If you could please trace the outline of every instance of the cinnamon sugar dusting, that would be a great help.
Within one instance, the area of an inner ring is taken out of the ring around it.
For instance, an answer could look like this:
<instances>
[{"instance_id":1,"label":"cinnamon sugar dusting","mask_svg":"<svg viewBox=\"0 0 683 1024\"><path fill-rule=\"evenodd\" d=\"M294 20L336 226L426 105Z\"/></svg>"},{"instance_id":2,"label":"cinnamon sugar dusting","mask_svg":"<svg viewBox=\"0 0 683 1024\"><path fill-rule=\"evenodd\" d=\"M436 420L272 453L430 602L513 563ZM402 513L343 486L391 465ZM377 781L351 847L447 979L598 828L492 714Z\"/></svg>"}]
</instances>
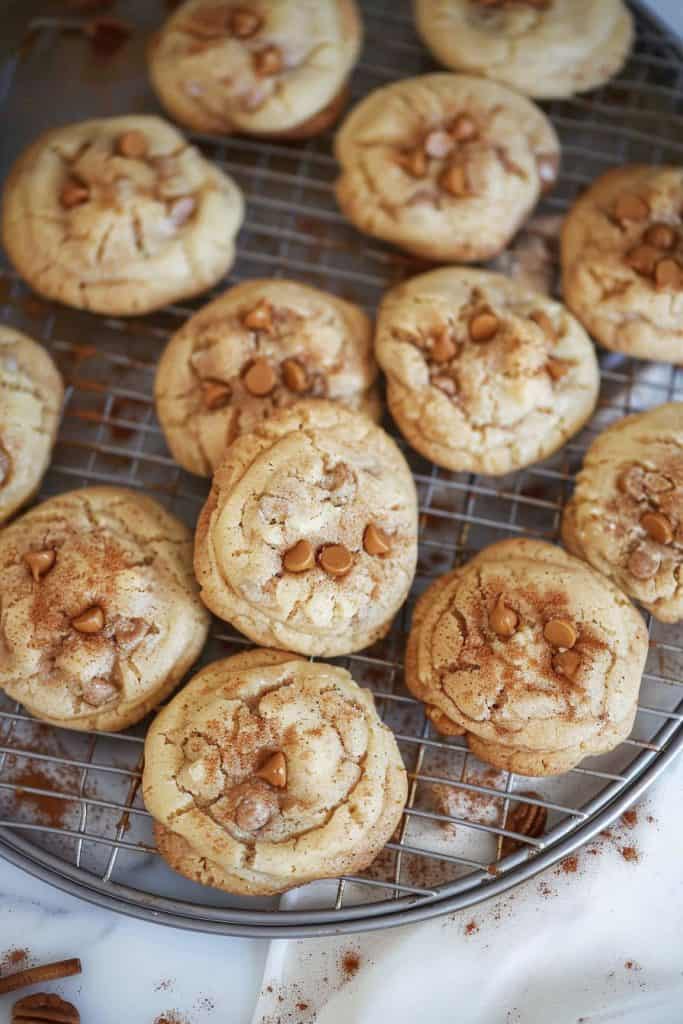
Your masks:
<instances>
[{"instance_id":1,"label":"cinnamon sugar dusting","mask_svg":"<svg viewBox=\"0 0 683 1024\"><path fill-rule=\"evenodd\" d=\"M22 970L30 966L31 956L30 951L26 948L13 947L6 950L0 957L0 976Z\"/></svg>"},{"instance_id":2,"label":"cinnamon sugar dusting","mask_svg":"<svg viewBox=\"0 0 683 1024\"><path fill-rule=\"evenodd\" d=\"M347 980L355 976L360 967L361 961L358 953L354 951L347 951L342 956L340 964L344 975Z\"/></svg>"},{"instance_id":3,"label":"cinnamon sugar dusting","mask_svg":"<svg viewBox=\"0 0 683 1024\"><path fill-rule=\"evenodd\" d=\"M561 872L565 874L574 874L578 871L579 861L577 855L572 855L561 861L557 873Z\"/></svg>"},{"instance_id":4,"label":"cinnamon sugar dusting","mask_svg":"<svg viewBox=\"0 0 683 1024\"><path fill-rule=\"evenodd\" d=\"M479 927L476 921L473 919L466 924L464 929L465 935L470 936L478 932L479 931Z\"/></svg>"}]
</instances>

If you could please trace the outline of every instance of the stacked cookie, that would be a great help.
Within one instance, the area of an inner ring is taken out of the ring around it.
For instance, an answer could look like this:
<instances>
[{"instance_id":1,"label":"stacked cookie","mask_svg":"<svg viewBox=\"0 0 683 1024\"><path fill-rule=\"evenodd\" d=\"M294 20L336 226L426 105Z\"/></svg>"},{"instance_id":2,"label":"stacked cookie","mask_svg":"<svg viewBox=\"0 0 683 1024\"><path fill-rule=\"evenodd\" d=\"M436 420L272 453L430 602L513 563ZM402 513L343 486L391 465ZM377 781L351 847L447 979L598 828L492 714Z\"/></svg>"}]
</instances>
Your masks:
<instances>
[{"instance_id":1,"label":"stacked cookie","mask_svg":"<svg viewBox=\"0 0 683 1024\"><path fill-rule=\"evenodd\" d=\"M608 348L678 361L679 301L683 277L682 185L679 168L630 167L607 173L575 204L563 227L562 256L566 305L492 271L453 265L418 275L385 294L374 327L361 306L298 281L271 277L241 282L203 306L171 337L159 361L155 385L156 413L173 458L186 471L212 480L194 535L152 499L122 488L90 487L44 501L0 533L0 686L38 718L76 730L126 729L170 696L205 646L211 611L259 646L202 668L158 715L147 734L143 790L160 852L175 869L196 881L243 894L266 894L366 867L395 832L407 799L406 774L396 740L377 715L372 696L343 669L303 658L348 655L384 638L408 597L418 565L418 498L403 450L382 428L376 364L385 372L388 408L409 447L445 470L503 476L548 457L582 429L598 403L599 370L589 333ZM593 442L561 529L569 551L525 538L493 545L430 585L416 605L406 651L406 682L438 734L464 737L471 752L497 767L527 775L558 774L618 745L631 731L647 649L647 631L628 594L667 623L683 618L679 579L683 549L683 409L674 403L615 425ZM364 233L430 260L467 263L500 255L560 174L560 144L551 122L529 97L565 96L597 86L622 67L632 40L632 18L619 0L601 5L523 0L421 0L415 6L419 32L448 71L404 80L374 91L354 107L336 135L337 199L346 217ZM4 246L20 274L42 296L110 317L140 315L209 290L230 270L245 207L239 188L171 125L155 116L127 116L86 122L49 131L20 156L6 184L3 212ZM340 116L363 35L354 0L223 3L187 0L171 14L149 50L151 80L168 113L193 131L297 139L319 134ZM0 521L10 518L39 488L56 436L63 391L60 375L41 347L10 329L0 330Z\"/></svg>"}]
</instances>

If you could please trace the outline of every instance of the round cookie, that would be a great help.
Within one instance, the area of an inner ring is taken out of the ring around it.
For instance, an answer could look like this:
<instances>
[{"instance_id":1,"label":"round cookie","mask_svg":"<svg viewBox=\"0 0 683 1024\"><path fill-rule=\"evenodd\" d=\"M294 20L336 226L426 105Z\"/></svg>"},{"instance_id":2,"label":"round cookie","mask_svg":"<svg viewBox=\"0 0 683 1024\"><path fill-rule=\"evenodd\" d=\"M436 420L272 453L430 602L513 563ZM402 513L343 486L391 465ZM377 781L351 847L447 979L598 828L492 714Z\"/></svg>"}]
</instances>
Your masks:
<instances>
[{"instance_id":1,"label":"round cookie","mask_svg":"<svg viewBox=\"0 0 683 1024\"><path fill-rule=\"evenodd\" d=\"M0 688L34 715L54 725L80 730L120 730L138 721L169 694L202 651L210 619L200 600L192 571L192 538L189 530L152 499L123 488L93 487L62 494L38 505L0 533Z\"/></svg>"},{"instance_id":2,"label":"round cookie","mask_svg":"<svg viewBox=\"0 0 683 1024\"><path fill-rule=\"evenodd\" d=\"M415 572L417 548L417 502L415 488L407 463L393 440L367 417L348 411L336 403L309 401L277 412L258 427L232 442L214 476L211 492L198 520L195 544L195 570L206 606L261 645L283 647L307 655L335 656L351 653L385 635L408 592Z\"/></svg>"},{"instance_id":3,"label":"round cookie","mask_svg":"<svg viewBox=\"0 0 683 1024\"><path fill-rule=\"evenodd\" d=\"M64 390L61 376L47 351L29 337L3 324L0 328L0 525L36 494L49 464L59 425Z\"/></svg>"},{"instance_id":4,"label":"round cookie","mask_svg":"<svg viewBox=\"0 0 683 1024\"><path fill-rule=\"evenodd\" d=\"M468 76L439 73L401 80L370 93L348 115L336 136L335 149L342 170L335 189L342 212L363 232L395 244L428 260L462 262L486 260L500 252L527 218L543 191L552 187L557 177L560 153L558 140L550 121L530 100L496 83Z\"/></svg>"},{"instance_id":5,"label":"round cookie","mask_svg":"<svg viewBox=\"0 0 683 1024\"><path fill-rule=\"evenodd\" d=\"M155 835L160 853L175 870L198 882L240 894L273 894L318 879L362 870L370 864L393 833L401 817L407 795L406 773L393 735L378 717L371 692L358 686L346 670L321 663L313 664L284 651L253 649L204 667L160 713L146 735L143 789L145 805L155 819Z\"/></svg>"},{"instance_id":6,"label":"round cookie","mask_svg":"<svg viewBox=\"0 0 683 1024\"><path fill-rule=\"evenodd\" d=\"M592 343L580 325L559 303L527 289L501 274L465 268L444 268L418 276L391 290L382 301L377 321L376 356L387 377L387 399L391 413L411 446L440 466L453 470L502 475L543 459L564 444L590 418L598 397L599 371Z\"/></svg>"},{"instance_id":7,"label":"round cookie","mask_svg":"<svg viewBox=\"0 0 683 1024\"><path fill-rule=\"evenodd\" d=\"M672 166L627 165L608 171L599 177L571 208L563 225L561 251L564 297L567 304L598 342L605 347L634 357L683 364L683 169Z\"/></svg>"},{"instance_id":8,"label":"round cookie","mask_svg":"<svg viewBox=\"0 0 683 1024\"><path fill-rule=\"evenodd\" d=\"M497 80L525 94L538 98L563 98L595 88L609 80L621 69L631 49L634 36L633 18L621 0L460 0L414 0L416 26L420 35L437 60L449 68Z\"/></svg>"},{"instance_id":9,"label":"round cookie","mask_svg":"<svg viewBox=\"0 0 683 1024\"><path fill-rule=\"evenodd\" d=\"M406 651L406 685L427 706L425 711L439 733L465 735L472 753L501 769L534 776L561 774L578 764L586 756L609 752L631 733L639 689L649 641L643 620L625 596L608 580L558 547L538 541L517 539L499 542L478 553L470 562L439 579L418 599Z\"/></svg>"},{"instance_id":10,"label":"round cookie","mask_svg":"<svg viewBox=\"0 0 683 1024\"><path fill-rule=\"evenodd\" d=\"M268 414L307 397L326 397L379 418L380 404L374 381L377 373L372 353L372 326L360 308L321 290L291 280L251 280L234 287L196 313L172 338L159 363L155 384L157 414L174 459L188 471L210 476L222 459L226 446L240 433L254 429Z\"/></svg>"},{"instance_id":11,"label":"round cookie","mask_svg":"<svg viewBox=\"0 0 683 1024\"><path fill-rule=\"evenodd\" d=\"M152 83L163 105L175 119L192 129L210 133L240 133L291 138L305 138L321 133L337 119L347 99L347 81L358 57L362 40L362 25L354 0L244 0L240 3L211 0L187 0L170 16L150 48L149 64Z\"/></svg>"},{"instance_id":12,"label":"round cookie","mask_svg":"<svg viewBox=\"0 0 683 1024\"><path fill-rule=\"evenodd\" d=\"M172 125L154 116L130 116L87 121L54 129L38 138L15 163L4 190L2 227L5 250L18 271L36 292L71 306L105 314L125 316L145 313L174 301L196 295L214 285L233 264L235 237L243 219L243 196L233 181L201 156Z\"/></svg>"},{"instance_id":13,"label":"round cookie","mask_svg":"<svg viewBox=\"0 0 683 1024\"><path fill-rule=\"evenodd\" d=\"M683 619L683 403L670 403L620 420L597 437L586 454L573 496L565 509L562 525L563 540L567 547L613 581L624 592L637 600L662 622L677 622Z\"/></svg>"}]
</instances>

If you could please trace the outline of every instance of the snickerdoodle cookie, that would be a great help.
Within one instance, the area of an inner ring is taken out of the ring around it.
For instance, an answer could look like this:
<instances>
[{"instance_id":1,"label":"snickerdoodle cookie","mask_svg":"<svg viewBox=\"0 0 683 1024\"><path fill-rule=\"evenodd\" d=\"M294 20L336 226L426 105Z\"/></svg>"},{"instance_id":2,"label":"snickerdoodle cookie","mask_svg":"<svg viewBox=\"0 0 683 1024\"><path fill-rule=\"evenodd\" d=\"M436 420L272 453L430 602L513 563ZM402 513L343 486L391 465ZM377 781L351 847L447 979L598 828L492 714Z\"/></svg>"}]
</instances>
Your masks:
<instances>
[{"instance_id":1,"label":"snickerdoodle cookie","mask_svg":"<svg viewBox=\"0 0 683 1024\"><path fill-rule=\"evenodd\" d=\"M503 249L531 212L543 191L553 186L557 176L560 152L558 139L548 118L530 100L494 82L463 75L436 73L399 81L373 91L355 107L343 123L336 137L336 154L342 170L335 189L342 211L361 231L396 244L426 259L462 262L490 259Z\"/></svg>"},{"instance_id":2,"label":"snickerdoodle cookie","mask_svg":"<svg viewBox=\"0 0 683 1024\"><path fill-rule=\"evenodd\" d=\"M621 419L597 437L587 452L573 497L566 507L563 519L563 539L568 548L610 578L626 593L635 598L663 622L676 622L683 619L683 403L669 403L648 411Z\"/></svg>"},{"instance_id":3,"label":"snickerdoodle cookie","mask_svg":"<svg viewBox=\"0 0 683 1024\"><path fill-rule=\"evenodd\" d=\"M683 364L683 169L673 166L626 165L608 171L596 180L571 208L563 226L561 252L564 296L567 304L601 345L634 357Z\"/></svg>"},{"instance_id":4,"label":"snickerdoodle cookie","mask_svg":"<svg viewBox=\"0 0 683 1024\"><path fill-rule=\"evenodd\" d=\"M445 268L418 276L388 292L382 303L377 322L376 356L387 377L389 409L410 445L433 461L450 470L502 474L542 459L563 445L589 419L598 398L599 373L592 343L581 326L560 303L525 288L501 274L465 268Z\"/></svg>"},{"instance_id":5,"label":"snickerdoodle cookie","mask_svg":"<svg viewBox=\"0 0 683 1024\"><path fill-rule=\"evenodd\" d=\"M174 869L196 881L239 894L278 893L313 880L358 871L368 866L391 836L400 819L407 796L406 773L393 734L379 720L371 693L358 687L346 670L321 663L313 664L286 652L255 649L205 666L156 718L146 738L143 789L144 803L155 819L155 835L160 853Z\"/></svg>"},{"instance_id":6,"label":"snickerdoodle cookie","mask_svg":"<svg viewBox=\"0 0 683 1024\"><path fill-rule=\"evenodd\" d=\"M373 385L377 372L372 353L372 326L359 307L308 285L281 279L266 279L239 284L196 313L172 338L160 360L155 385L157 414L175 460L191 472L209 476L219 463L226 447L239 433L251 430L276 409L285 407L305 397L326 397L378 417L380 406L377 390Z\"/></svg>"},{"instance_id":7,"label":"snickerdoodle cookie","mask_svg":"<svg viewBox=\"0 0 683 1024\"><path fill-rule=\"evenodd\" d=\"M346 100L348 79L359 54L363 30L354 0L189 0L174 11L153 42L150 52L150 74L160 100L175 119L193 129L211 133L233 133L305 138L322 132L337 119Z\"/></svg>"},{"instance_id":8,"label":"snickerdoodle cookie","mask_svg":"<svg viewBox=\"0 0 683 1024\"><path fill-rule=\"evenodd\" d=\"M124 488L92 487L59 495L35 507L0 533L0 688L36 716L53 724L78 730L120 730L137 721L169 694L200 653L208 632L209 616L199 599L192 571L192 539L190 531L153 500Z\"/></svg>"},{"instance_id":9,"label":"snickerdoodle cookie","mask_svg":"<svg viewBox=\"0 0 683 1024\"><path fill-rule=\"evenodd\" d=\"M63 395L62 379L50 356L44 348L22 333L3 325L0 329L0 524L9 518L36 493L48 467L59 424Z\"/></svg>"},{"instance_id":10,"label":"snickerdoodle cookie","mask_svg":"<svg viewBox=\"0 0 683 1024\"><path fill-rule=\"evenodd\" d=\"M54 129L39 137L15 163L4 190L2 227L5 250L18 271L35 290L50 299L90 311L121 316L141 314L206 290L220 279L233 263L235 237L243 219L243 196L231 179L203 158L172 125L154 116L130 116L82 122Z\"/></svg>"},{"instance_id":11,"label":"snickerdoodle cookie","mask_svg":"<svg viewBox=\"0 0 683 1024\"><path fill-rule=\"evenodd\" d=\"M427 715L440 733L465 735L471 752L497 767L531 776L552 775L567 771L589 755L609 752L630 734L635 714L639 688L648 648L647 630L641 617L629 601L613 584L582 562L549 543L515 538L481 550L470 562L439 579L418 599L406 653L406 684L427 706Z\"/></svg>"},{"instance_id":12,"label":"snickerdoodle cookie","mask_svg":"<svg viewBox=\"0 0 683 1024\"><path fill-rule=\"evenodd\" d=\"M309 655L342 655L363 648L384 635L406 597L415 572L417 545L417 505L415 487L406 461L392 439L365 415L348 411L338 404L320 400L304 402L278 412L232 442L214 476L211 492L198 520L195 545L195 569L206 606L261 645L285 648Z\"/></svg>"},{"instance_id":13,"label":"snickerdoodle cookie","mask_svg":"<svg viewBox=\"0 0 683 1024\"><path fill-rule=\"evenodd\" d=\"M449 68L501 81L522 93L538 98L563 98L595 88L614 76L625 62L633 42L633 19L622 0L461 0L414 0L417 28L425 43L440 62Z\"/></svg>"}]
</instances>

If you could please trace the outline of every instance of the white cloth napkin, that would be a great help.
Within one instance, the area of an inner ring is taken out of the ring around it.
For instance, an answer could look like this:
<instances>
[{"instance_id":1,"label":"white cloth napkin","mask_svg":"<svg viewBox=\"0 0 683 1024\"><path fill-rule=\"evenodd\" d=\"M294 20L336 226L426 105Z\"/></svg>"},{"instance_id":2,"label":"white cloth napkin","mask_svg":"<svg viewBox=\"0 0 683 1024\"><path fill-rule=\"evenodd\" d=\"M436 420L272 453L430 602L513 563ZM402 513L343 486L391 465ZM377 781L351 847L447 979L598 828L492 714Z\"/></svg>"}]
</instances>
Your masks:
<instances>
[{"instance_id":1,"label":"white cloth napkin","mask_svg":"<svg viewBox=\"0 0 683 1024\"><path fill-rule=\"evenodd\" d=\"M631 813L570 859L501 897L464 911L420 924L360 935L272 942L253 1024L429 1024L452 1021L461 1024L595 1024L625 1020L631 1024L681 1024L683 1020L683 813L681 809L683 759L679 757ZM288 907L303 906L311 899L308 888L286 897Z\"/></svg>"}]
</instances>

